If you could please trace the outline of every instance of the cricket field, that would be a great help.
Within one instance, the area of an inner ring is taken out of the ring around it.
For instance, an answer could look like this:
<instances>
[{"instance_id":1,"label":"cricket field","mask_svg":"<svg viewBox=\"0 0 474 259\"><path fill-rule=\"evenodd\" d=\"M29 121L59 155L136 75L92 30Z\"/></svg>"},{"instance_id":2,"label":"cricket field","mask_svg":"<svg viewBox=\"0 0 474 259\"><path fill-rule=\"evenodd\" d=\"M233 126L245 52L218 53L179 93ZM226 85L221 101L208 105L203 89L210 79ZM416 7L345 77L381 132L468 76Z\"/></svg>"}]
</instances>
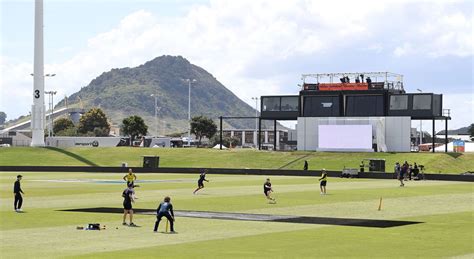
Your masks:
<instances>
[{"instance_id":1,"label":"cricket field","mask_svg":"<svg viewBox=\"0 0 474 259\"><path fill-rule=\"evenodd\" d=\"M381 258L474 258L473 183L441 181L409 181L401 188L396 180L349 179L328 178L327 195L320 195L318 177L271 176L276 204L268 204L263 193L263 186L266 176L230 175L211 174L206 177L211 181L196 195L191 194L197 185L197 175L187 174L137 174L139 187L135 189L137 198L133 208L154 210L166 195L170 195L175 211L229 212L251 214L280 215L325 219L318 223L263 221L257 221L176 216L175 228L178 234L164 234L165 223L160 224L159 233L152 232L156 216L149 214L134 214L134 221L139 227L122 226L122 213L63 211L68 209L107 208L122 209L122 192L125 187L122 173L23 173L22 188L24 192L23 214L13 211L13 184L18 173L2 172L0 176L1 193L0 222L0 241L1 258L50 258L65 257L106 258L145 258L149 257L188 258L325 258L343 257L360 258L376 257ZM331 224L331 219L359 219L366 223L375 220L387 220L399 222L414 222L413 224L385 227ZM84 226L90 223L99 223L107 228L100 231L77 230L77 226Z\"/></svg>"}]
</instances>

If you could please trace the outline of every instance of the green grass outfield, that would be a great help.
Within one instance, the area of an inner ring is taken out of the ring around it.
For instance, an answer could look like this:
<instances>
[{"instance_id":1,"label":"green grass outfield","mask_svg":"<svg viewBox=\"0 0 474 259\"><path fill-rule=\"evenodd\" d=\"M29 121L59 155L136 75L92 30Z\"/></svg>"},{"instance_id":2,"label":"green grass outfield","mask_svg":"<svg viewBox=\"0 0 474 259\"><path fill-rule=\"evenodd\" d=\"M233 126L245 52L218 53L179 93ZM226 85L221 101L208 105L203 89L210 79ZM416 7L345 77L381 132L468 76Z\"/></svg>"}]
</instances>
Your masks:
<instances>
[{"instance_id":1,"label":"green grass outfield","mask_svg":"<svg viewBox=\"0 0 474 259\"><path fill-rule=\"evenodd\" d=\"M320 152L274 152L245 149L220 150L212 149L180 148L142 148L117 147L113 148L70 148L66 149L32 148L0 148L0 165L63 166L75 165L80 166L120 166L123 162L127 162L129 166L142 166L142 155L155 155L160 156L160 166L167 167L197 167L220 168L255 168L278 169L302 169L304 160L308 160L310 170L318 170L322 168L340 171L345 167L352 168L358 168L361 160L367 158L379 158L386 160L386 171L392 172L394 163L406 161L410 163L416 162L425 166L425 173L452 173L457 174L469 171L474 171L474 153L342 153Z\"/></svg>"},{"instance_id":2,"label":"green grass outfield","mask_svg":"<svg viewBox=\"0 0 474 259\"><path fill-rule=\"evenodd\" d=\"M395 180L349 179L329 178L327 196L320 195L316 177L271 176L278 204L268 204L264 199L262 187L265 176L207 175L210 181L198 195L191 195L197 183L196 175L172 174L138 174L139 180L163 180L159 182L142 182L137 190L138 199L133 207L154 209L165 195L171 195L175 210L192 210L311 216L421 221L425 223L388 228L379 228L226 220L177 217L176 222L176 235L151 232L156 217L149 215L136 215L134 222L142 227L134 228L121 226L122 215L78 212L63 212L57 210L97 207L122 207L121 193L126 184L119 182L123 174L75 173L23 173L24 213L14 213L12 187L17 173L1 172L0 177L0 186L4 191L0 193L0 258L68 257L105 258L144 258L148 257L191 258L324 258L332 257L376 258L447 258L451 257L474 258L473 237L474 230L473 213L473 183L440 181L409 181L403 189ZM107 229L102 231L75 230L77 226L96 222L107 225ZM379 198L383 198L382 210L378 212ZM104 182L100 180L117 180L117 183Z\"/></svg>"}]
</instances>

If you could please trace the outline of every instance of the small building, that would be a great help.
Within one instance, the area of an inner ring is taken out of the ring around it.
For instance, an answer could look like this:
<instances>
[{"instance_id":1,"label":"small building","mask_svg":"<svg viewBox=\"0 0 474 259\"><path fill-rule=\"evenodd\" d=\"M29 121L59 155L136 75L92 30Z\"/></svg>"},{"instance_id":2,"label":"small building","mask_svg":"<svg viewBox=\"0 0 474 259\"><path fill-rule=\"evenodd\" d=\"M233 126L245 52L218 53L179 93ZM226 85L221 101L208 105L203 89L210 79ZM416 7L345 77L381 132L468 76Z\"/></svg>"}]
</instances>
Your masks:
<instances>
[{"instance_id":1,"label":"small building","mask_svg":"<svg viewBox=\"0 0 474 259\"><path fill-rule=\"evenodd\" d=\"M11 146L21 146L26 147L30 146L31 142L31 131L27 130L19 130L17 131L11 131L5 132L0 134L0 144L8 144Z\"/></svg>"},{"instance_id":2,"label":"small building","mask_svg":"<svg viewBox=\"0 0 474 259\"><path fill-rule=\"evenodd\" d=\"M443 98L442 94L426 93L407 93L404 88L403 75L387 72L362 72L358 73L340 73L308 74L302 75L303 81L299 95L261 96L260 100L261 114L259 120L273 120L275 125L277 120L297 120L297 150L364 152L410 152L412 145L411 120L429 120L433 122L433 135L435 120L444 120L447 129L447 122L450 118L449 111L443 110L442 102Z\"/></svg>"},{"instance_id":3,"label":"small building","mask_svg":"<svg viewBox=\"0 0 474 259\"><path fill-rule=\"evenodd\" d=\"M276 139L274 136L275 131L270 129L262 129L261 132L261 143L262 149L279 150L291 150L297 147L288 140L289 132L287 129L276 129ZM258 148L258 131L254 129L223 129L223 137L233 137L239 140L235 145L238 147L247 148ZM276 140L276 145L274 142L275 138Z\"/></svg>"}]
</instances>

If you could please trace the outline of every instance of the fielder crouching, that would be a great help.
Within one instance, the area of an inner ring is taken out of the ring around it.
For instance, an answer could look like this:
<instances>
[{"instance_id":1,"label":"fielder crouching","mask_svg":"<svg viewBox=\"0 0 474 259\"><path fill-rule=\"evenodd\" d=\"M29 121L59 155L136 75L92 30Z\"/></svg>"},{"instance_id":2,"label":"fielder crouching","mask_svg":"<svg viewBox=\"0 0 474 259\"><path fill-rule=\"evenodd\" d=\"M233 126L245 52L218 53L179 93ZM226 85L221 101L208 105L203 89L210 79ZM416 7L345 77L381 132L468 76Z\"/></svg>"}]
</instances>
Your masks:
<instances>
[{"instance_id":1,"label":"fielder crouching","mask_svg":"<svg viewBox=\"0 0 474 259\"><path fill-rule=\"evenodd\" d=\"M170 201L172 199L168 196L164 197L164 201L160 203L159 207L157 209L157 220L154 227L154 232L157 232L160 221L163 216L167 218L170 224L170 229L171 233L176 233L174 230L174 216L173 207Z\"/></svg>"}]
</instances>

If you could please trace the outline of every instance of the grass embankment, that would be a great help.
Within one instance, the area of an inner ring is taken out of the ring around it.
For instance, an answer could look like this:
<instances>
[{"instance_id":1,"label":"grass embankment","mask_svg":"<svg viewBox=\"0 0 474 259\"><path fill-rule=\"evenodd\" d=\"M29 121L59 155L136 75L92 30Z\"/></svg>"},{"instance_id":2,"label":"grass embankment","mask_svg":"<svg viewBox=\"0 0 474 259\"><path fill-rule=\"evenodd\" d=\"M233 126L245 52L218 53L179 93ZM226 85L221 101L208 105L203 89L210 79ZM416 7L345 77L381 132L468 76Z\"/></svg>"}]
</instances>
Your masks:
<instances>
[{"instance_id":1,"label":"grass embankment","mask_svg":"<svg viewBox=\"0 0 474 259\"><path fill-rule=\"evenodd\" d=\"M317 170L323 168L330 170L340 170L345 167L352 168L358 168L361 159L371 158L386 159L386 172L391 172L394 163L407 161L411 163L416 162L425 166L427 173L462 173L468 171L474 171L474 153L342 153L320 152L275 152L244 149L221 150L188 148L184 149L164 149L118 147L114 148L70 148L66 149L46 148L0 148L0 165L13 165L78 166L120 166L124 161L130 166L142 166L142 155L155 155L160 156L160 167L197 167L220 168L256 168L279 169L302 169L304 160L309 161L309 170Z\"/></svg>"}]
</instances>

